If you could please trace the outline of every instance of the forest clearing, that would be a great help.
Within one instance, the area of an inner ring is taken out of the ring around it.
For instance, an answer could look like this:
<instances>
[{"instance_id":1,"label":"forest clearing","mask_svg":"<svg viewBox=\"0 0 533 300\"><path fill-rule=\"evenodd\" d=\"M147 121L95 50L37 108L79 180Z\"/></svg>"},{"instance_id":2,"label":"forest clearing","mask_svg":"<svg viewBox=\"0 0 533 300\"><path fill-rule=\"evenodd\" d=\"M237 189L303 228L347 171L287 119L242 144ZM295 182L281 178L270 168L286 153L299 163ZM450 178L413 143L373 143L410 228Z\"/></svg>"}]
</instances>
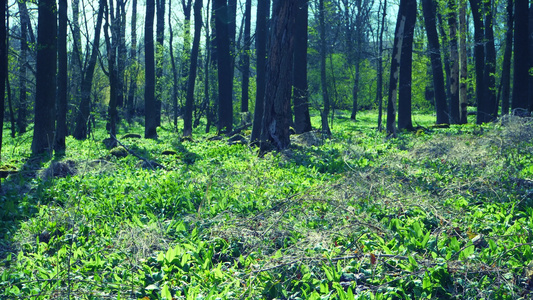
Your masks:
<instances>
[{"instance_id":1,"label":"forest clearing","mask_svg":"<svg viewBox=\"0 0 533 300\"><path fill-rule=\"evenodd\" d=\"M493 124L479 125L453 125L445 129L431 129L432 115L414 115L421 128L418 132L406 132L390 139L375 130L376 112L361 112L358 122L350 121L348 112L339 112L330 138L315 131L300 135L291 135L291 148L258 157L258 147L195 131L194 139L182 141L163 126L158 140L136 138L132 133L143 132L141 127L122 124L119 136L130 133L130 138L119 138L123 152L106 149L103 140L107 133L101 129L85 141L67 140L70 149L64 157L52 158L41 163L28 159L30 135L4 141L4 158L18 171L2 181L0 268L2 299L315 299L481 299L529 299L533 293L533 255L532 250L533 192L533 119L508 116ZM313 113L313 125L318 126L321 119Z\"/></svg>"}]
</instances>

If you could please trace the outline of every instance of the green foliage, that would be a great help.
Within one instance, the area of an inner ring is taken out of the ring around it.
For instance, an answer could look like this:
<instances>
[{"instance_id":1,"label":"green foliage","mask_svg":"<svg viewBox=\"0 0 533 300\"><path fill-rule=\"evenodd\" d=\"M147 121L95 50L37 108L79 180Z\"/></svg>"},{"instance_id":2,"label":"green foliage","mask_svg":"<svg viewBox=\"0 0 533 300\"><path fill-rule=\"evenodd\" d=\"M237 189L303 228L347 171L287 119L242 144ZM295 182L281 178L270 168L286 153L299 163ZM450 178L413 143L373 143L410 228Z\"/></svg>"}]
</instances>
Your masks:
<instances>
[{"instance_id":1,"label":"green foliage","mask_svg":"<svg viewBox=\"0 0 533 300\"><path fill-rule=\"evenodd\" d=\"M403 133L391 140L374 130L376 113L360 113L358 122L348 121L347 112L340 112L332 138L313 133L291 137L293 144L289 150L257 157L257 149L241 144L229 146L226 140L214 140L196 130L193 139L181 141L167 126L159 129L159 140L121 139L124 146L137 155L118 158L110 155L101 141L108 136L103 130L95 130L93 139L82 141L67 138L68 151L63 159L77 172L53 176L43 171L55 166L52 161L28 160L31 137L26 134L14 140L6 137L3 155L5 163L19 171L3 180L0 204L1 233L0 250L0 298L145 299L229 299L238 298L261 299L441 299L462 298L513 299L531 297L533 274L532 228L533 222L531 133L533 125L528 119L508 118L498 124L453 126L446 129L427 129L417 133ZM432 124L433 116L416 114L413 119L422 126ZM133 126L117 135L142 132L141 126ZM163 167L147 167L137 156Z\"/></svg>"}]
</instances>

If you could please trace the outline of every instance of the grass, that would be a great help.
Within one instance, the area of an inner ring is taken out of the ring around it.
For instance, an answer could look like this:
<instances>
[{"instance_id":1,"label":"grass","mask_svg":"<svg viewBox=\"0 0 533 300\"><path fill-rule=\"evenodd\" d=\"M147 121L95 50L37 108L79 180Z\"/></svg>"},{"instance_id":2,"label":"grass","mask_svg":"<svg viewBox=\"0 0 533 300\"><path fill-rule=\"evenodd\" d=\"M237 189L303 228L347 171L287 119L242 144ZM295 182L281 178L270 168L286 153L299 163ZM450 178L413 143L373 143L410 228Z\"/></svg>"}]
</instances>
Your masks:
<instances>
[{"instance_id":1,"label":"grass","mask_svg":"<svg viewBox=\"0 0 533 300\"><path fill-rule=\"evenodd\" d=\"M256 149L242 144L228 145L227 140L212 140L213 134L195 132L193 141L183 141L167 127L159 129L159 140L119 138L125 147L139 156L114 157L104 145L105 132L97 131L86 141L67 140L66 156L39 161L28 159L31 137L28 133L14 140L7 137L3 149L3 162L20 170L3 180L0 204L1 231L0 250L0 299L393 299L529 299L533 294L533 167L533 120L508 117L492 124L455 126L445 129L424 129L389 139L375 131L376 113L359 112L357 122L350 121L347 112L336 112L332 138L326 138L317 133L293 136L291 149L259 158ZM429 128L434 119L431 115L415 115L414 124ZM120 135L143 132L141 126L124 126ZM173 150L176 154L162 155L166 150Z\"/></svg>"}]
</instances>

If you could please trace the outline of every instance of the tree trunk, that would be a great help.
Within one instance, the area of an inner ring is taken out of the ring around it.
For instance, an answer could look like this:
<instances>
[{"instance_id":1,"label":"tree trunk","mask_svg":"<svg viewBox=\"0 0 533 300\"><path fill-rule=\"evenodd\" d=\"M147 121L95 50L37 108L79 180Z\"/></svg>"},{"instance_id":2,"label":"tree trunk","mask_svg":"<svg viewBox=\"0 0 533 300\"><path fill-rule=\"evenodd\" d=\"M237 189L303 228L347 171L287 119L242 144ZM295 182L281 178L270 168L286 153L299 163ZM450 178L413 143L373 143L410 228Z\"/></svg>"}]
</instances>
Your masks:
<instances>
[{"instance_id":1,"label":"tree trunk","mask_svg":"<svg viewBox=\"0 0 533 300\"><path fill-rule=\"evenodd\" d=\"M26 132L27 128L27 117L28 105L27 92L28 60L29 48L28 43L35 43L33 31L32 30L28 12L25 1L17 1L19 9L20 21L21 38L20 40L21 46L19 58L19 99L17 107L18 114L17 117L17 131L22 134Z\"/></svg>"},{"instance_id":2,"label":"tree trunk","mask_svg":"<svg viewBox=\"0 0 533 300\"><path fill-rule=\"evenodd\" d=\"M67 0L59 0L59 8L58 12L59 16L58 41L57 39L58 51L58 82L57 101L58 99L57 108L58 110L57 114L56 137L54 148L56 152L62 152L66 150L66 145L65 140L67 133L67 125L66 121L67 113L67 84L68 80L67 67L67 10Z\"/></svg>"},{"instance_id":3,"label":"tree trunk","mask_svg":"<svg viewBox=\"0 0 533 300\"><path fill-rule=\"evenodd\" d=\"M207 3L205 29L205 39L206 37L205 45L205 49L206 55L204 63L204 105L206 112L206 119L207 119L205 131L207 133L209 133L212 120L213 116L212 110L210 104L210 78L211 72L210 68L211 56L211 51L209 50L211 46L210 35L210 16L209 14L210 0L208 0Z\"/></svg>"},{"instance_id":4,"label":"tree trunk","mask_svg":"<svg viewBox=\"0 0 533 300\"><path fill-rule=\"evenodd\" d=\"M217 51L219 91L219 101L218 114L219 112L218 128L219 134L231 132L233 123L232 84L232 67L230 53L230 41L228 29L228 9L227 0L214 0L215 8L215 19Z\"/></svg>"},{"instance_id":5,"label":"tree trunk","mask_svg":"<svg viewBox=\"0 0 533 300\"><path fill-rule=\"evenodd\" d=\"M451 68L450 79L450 100L449 104L450 118L450 123L455 124L460 124L459 101L459 58L458 45L457 22L457 7L456 0L452 0L448 2L449 7L448 8L449 12L448 15L450 55L450 64Z\"/></svg>"},{"instance_id":6,"label":"tree trunk","mask_svg":"<svg viewBox=\"0 0 533 300\"><path fill-rule=\"evenodd\" d=\"M245 4L244 25L244 41L242 61L242 69L243 67L242 76L242 83L241 106L241 112L248 112L249 108L249 90L250 68L250 47L251 39L250 41L251 21L251 0L246 0Z\"/></svg>"},{"instance_id":7,"label":"tree trunk","mask_svg":"<svg viewBox=\"0 0 533 300\"><path fill-rule=\"evenodd\" d=\"M137 36L136 32L137 24L137 0L132 0L131 30L130 34L131 34L130 60L129 64L130 72L130 78L126 108L126 118L131 124L133 116L135 112L134 104L134 100L137 87L137 76L138 68L136 60L137 60Z\"/></svg>"},{"instance_id":8,"label":"tree trunk","mask_svg":"<svg viewBox=\"0 0 533 300\"><path fill-rule=\"evenodd\" d=\"M478 123L482 120L481 116L485 110L485 102L483 98L483 90L484 82L483 82L485 54L484 51L484 44L483 21L483 17L481 13L481 9L482 9L480 0L470 0L470 4L472 11L474 27L474 40L475 44L474 49L475 56L476 90L476 100L478 113L476 122Z\"/></svg>"},{"instance_id":9,"label":"tree trunk","mask_svg":"<svg viewBox=\"0 0 533 300\"><path fill-rule=\"evenodd\" d=\"M512 47L513 43L513 27L514 23L513 8L513 0L508 0L507 5L507 30L505 40L505 48L503 61L502 65L501 86L502 84L501 97L501 111L502 115L509 114L510 106L510 97L511 91L510 87L511 71Z\"/></svg>"},{"instance_id":10,"label":"tree trunk","mask_svg":"<svg viewBox=\"0 0 533 300\"><path fill-rule=\"evenodd\" d=\"M202 4L202 0L195 0L194 7L194 33L193 44L191 52L191 60L190 72L188 80L187 94L186 98L184 120L184 125L183 136L192 136L192 114L194 103L194 95L198 56L202 23L202 17L201 12Z\"/></svg>"},{"instance_id":11,"label":"tree trunk","mask_svg":"<svg viewBox=\"0 0 533 300\"><path fill-rule=\"evenodd\" d=\"M172 13L168 13L169 35L169 52L171 64L173 79L172 92L171 97L171 101L173 109L173 119L174 129L178 132L178 93L179 85L178 72L175 60L174 51L173 40L174 34L173 30L171 17ZM172 12L172 2L173 1L169 0L169 12Z\"/></svg>"},{"instance_id":12,"label":"tree trunk","mask_svg":"<svg viewBox=\"0 0 533 300\"><path fill-rule=\"evenodd\" d=\"M156 125L159 126L161 125L162 103L164 85L162 81L163 75L164 49L164 28L165 22L164 18L165 14L165 0L156 0L156 11L157 15L156 30L156 43L155 50L156 54L155 65L155 82L156 86L155 93L155 117Z\"/></svg>"},{"instance_id":13,"label":"tree trunk","mask_svg":"<svg viewBox=\"0 0 533 300\"><path fill-rule=\"evenodd\" d=\"M261 139L261 152L269 150L271 144L279 151L288 148L290 144L289 130L290 124L290 103L292 82L294 35L294 30L298 4L298 0L275 0L273 7L272 29L270 39L269 61L267 67L267 79L265 99L265 106Z\"/></svg>"},{"instance_id":14,"label":"tree trunk","mask_svg":"<svg viewBox=\"0 0 533 300\"><path fill-rule=\"evenodd\" d=\"M51 154L54 141L55 122L56 118L55 111L56 93L55 89L56 85L57 51L57 10L55 0L40 0L38 6L38 29L36 73L35 124L33 138L31 147L32 151L32 155L38 155L47 152Z\"/></svg>"},{"instance_id":15,"label":"tree trunk","mask_svg":"<svg viewBox=\"0 0 533 300\"><path fill-rule=\"evenodd\" d=\"M149 138L153 139L157 138L157 112L155 96L155 61L154 44L153 29L155 9L155 0L147 0L146 4L145 39L145 138Z\"/></svg>"},{"instance_id":16,"label":"tree trunk","mask_svg":"<svg viewBox=\"0 0 533 300\"><path fill-rule=\"evenodd\" d=\"M396 115L396 104L398 87L399 71L400 67L401 51L403 47L403 43L406 19L403 11L405 8L401 4L398 10L398 14L395 31L394 41L391 58L390 75L388 96L387 109L387 121L386 126L387 134L394 137L396 134L396 127L395 123Z\"/></svg>"},{"instance_id":17,"label":"tree trunk","mask_svg":"<svg viewBox=\"0 0 533 300\"><path fill-rule=\"evenodd\" d=\"M416 0L405 0L400 2L401 6L403 2L406 8L402 10L405 16L405 25L403 41L401 49L399 86L398 99L398 128L401 129L412 130L413 128L411 116L412 90L412 56L414 33L414 29L416 21L416 11L417 5Z\"/></svg>"},{"instance_id":18,"label":"tree trunk","mask_svg":"<svg viewBox=\"0 0 533 300\"><path fill-rule=\"evenodd\" d=\"M433 0L423 0L422 2L424 18L428 41L428 49L431 62L433 80L433 84L435 96L435 105L437 117L436 120L436 124L445 124L449 122L444 80L440 48L439 39L436 26L436 16L434 2Z\"/></svg>"},{"instance_id":19,"label":"tree trunk","mask_svg":"<svg viewBox=\"0 0 533 300\"><path fill-rule=\"evenodd\" d=\"M460 116L459 124L465 124L468 122L467 117L467 85L468 73L467 50L466 39L467 33L466 10L466 0L459 0L459 118Z\"/></svg>"},{"instance_id":20,"label":"tree trunk","mask_svg":"<svg viewBox=\"0 0 533 300\"><path fill-rule=\"evenodd\" d=\"M312 130L308 105L308 92L307 69L308 28L308 0L299 0L295 28L294 52L293 81L294 123L294 128L297 133L301 134Z\"/></svg>"},{"instance_id":21,"label":"tree trunk","mask_svg":"<svg viewBox=\"0 0 533 300\"><path fill-rule=\"evenodd\" d=\"M125 74L127 54L126 41L125 35L126 31L126 0L117 0L117 12L116 14L118 31L117 50L117 57L116 61L117 71L117 107L122 108L124 107L125 89ZM118 120L118 113L117 115L117 122Z\"/></svg>"},{"instance_id":22,"label":"tree trunk","mask_svg":"<svg viewBox=\"0 0 533 300\"><path fill-rule=\"evenodd\" d=\"M328 122L328 117L330 110L330 101L328 92L326 72L326 58L327 54L326 41L325 13L324 0L319 0L319 6L318 10L319 16L320 46L320 71L321 85L323 105L323 109L321 113L321 118L322 132L328 135L332 134L331 133Z\"/></svg>"},{"instance_id":23,"label":"tree trunk","mask_svg":"<svg viewBox=\"0 0 533 300\"><path fill-rule=\"evenodd\" d=\"M95 69L99 51L99 43L105 5L105 0L99 0L99 8L95 30L93 45L91 51L91 55L86 68L83 72L82 76L82 80L80 88L81 98L79 110L76 119L76 126L73 134L74 138L81 140L87 138L88 133L87 124L89 122L90 112L90 104L92 84Z\"/></svg>"},{"instance_id":24,"label":"tree trunk","mask_svg":"<svg viewBox=\"0 0 533 300\"><path fill-rule=\"evenodd\" d=\"M108 112L108 117L106 129L108 130L112 142L110 146L115 148L116 144L116 134L117 112L118 84L116 60L118 39L120 35L118 25L120 17L118 13L114 15L113 0L109 0L109 5L106 5L104 32L107 54L109 83L110 89ZM112 42L109 33L109 27L111 26Z\"/></svg>"},{"instance_id":25,"label":"tree trunk","mask_svg":"<svg viewBox=\"0 0 533 300\"><path fill-rule=\"evenodd\" d=\"M498 113L498 109L496 97L496 86L495 82L496 64L496 53L494 41L492 9L491 1L484 1L485 9L485 22L484 26L485 40L485 56L483 86L484 91L483 91L485 103L484 110L481 115L481 122L489 122L497 118ZM478 112L478 119L480 116Z\"/></svg>"},{"instance_id":26,"label":"tree trunk","mask_svg":"<svg viewBox=\"0 0 533 300\"><path fill-rule=\"evenodd\" d=\"M268 27L267 22L270 10L270 0L263 1L258 1L257 9L256 38L256 42L257 64L256 68L257 72L256 79L256 93L254 117L251 138L252 143L259 141L261 135L264 106L266 82L266 51Z\"/></svg>"},{"instance_id":27,"label":"tree trunk","mask_svg":"<svg viewBox=\"0 0 533 300\"><path fill-rule=\"evenodd\" d=\"M387 0L384 0L383 2L381 23L379 33L379 43L377 65L378 63L377 74L377 79L376 98L378 102L378 131L382 132L382 124L383 102L383 94L382 90L383 86L383 36L385 25L386 14L387 8Z\"/></svg>"},{"instance_id":28,"label":"tree trunk","mask_svg":"<svg viewBox=\"0 0 533 300\"><path fill-rule=\"evenodd\" d=\"M8 74L8 67L7 44L6 45L7 37L7 30L5 21L7 17L7 1L3 1L0 4L0 15L2 15L2 20L0 23L0 103L1 107L0 112L0 159L1 157L1 153L3 137L4 109L5 97L6 81Z\"/></svg>"}]
</instances>

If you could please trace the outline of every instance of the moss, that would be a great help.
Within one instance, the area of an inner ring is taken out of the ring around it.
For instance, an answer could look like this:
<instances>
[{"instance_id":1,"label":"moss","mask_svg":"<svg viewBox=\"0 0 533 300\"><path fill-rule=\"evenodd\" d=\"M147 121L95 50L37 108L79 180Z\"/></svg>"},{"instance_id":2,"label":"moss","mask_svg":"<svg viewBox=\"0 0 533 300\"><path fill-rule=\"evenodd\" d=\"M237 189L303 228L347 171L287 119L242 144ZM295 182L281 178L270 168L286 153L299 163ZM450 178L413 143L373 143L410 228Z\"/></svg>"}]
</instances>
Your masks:
<instances>
[{"instance_id":1,"label":"moss","mask_svg":"<svg viewBox=\"0 0 533 300\"><path fill-rule=\"evenodd\" d=\"M121 145L110 150L110 154L114 156L119 158L126 157L128 155L128 151L123 147Z\"/></svg>"}]
</instances>

